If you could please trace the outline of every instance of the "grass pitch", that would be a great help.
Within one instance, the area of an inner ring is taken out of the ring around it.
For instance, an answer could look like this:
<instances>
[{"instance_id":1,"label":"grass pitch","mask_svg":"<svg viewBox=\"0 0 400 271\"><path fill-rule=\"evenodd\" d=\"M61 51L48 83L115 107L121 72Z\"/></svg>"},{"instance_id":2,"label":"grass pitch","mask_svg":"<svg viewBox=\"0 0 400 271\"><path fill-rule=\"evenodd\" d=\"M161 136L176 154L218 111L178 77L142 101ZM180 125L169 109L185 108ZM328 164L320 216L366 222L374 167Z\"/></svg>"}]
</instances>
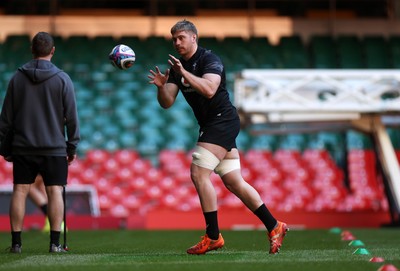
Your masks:
<instances>
[{"instance_id":1,"label":"grass pitch","mask_svg":"<svg viewBox=\"0 0 400 271\"><path fill-rule=\"evenodd\" d=\"M48 254L48 235L40 232L24 232L22 236L23 240L23 251L21 255L10 254L6 248L10 243L10 233L0 232L0 243L4 250L0 254L0 270L36 271L61 270L76 271L125 270L158 271L211 270L215 271L246 270L255 271L259 270L278 271L286 270L307 271L317 270L330 271L346 270L357 271L377 271L382 265L391 264L400 269L400 228L391 229L350 229L352 234L364 243L363 248L367 249L369 255L358 255L352 253L358 248L349 245L350 241L342 241L340 233L333 233L328 230L289 230L280 254L274 255L268 255L269 244L263 231L222 231L225 241L225 247L217 251L210 252L205 255L186 255L186 249L200 240L201 231L129 231L125 230L107 231L68 231L68 244L71 251L61 254ZM368 261L373 257L384 257L385 263L375 263Z\"/></svg>"}]
</instances>

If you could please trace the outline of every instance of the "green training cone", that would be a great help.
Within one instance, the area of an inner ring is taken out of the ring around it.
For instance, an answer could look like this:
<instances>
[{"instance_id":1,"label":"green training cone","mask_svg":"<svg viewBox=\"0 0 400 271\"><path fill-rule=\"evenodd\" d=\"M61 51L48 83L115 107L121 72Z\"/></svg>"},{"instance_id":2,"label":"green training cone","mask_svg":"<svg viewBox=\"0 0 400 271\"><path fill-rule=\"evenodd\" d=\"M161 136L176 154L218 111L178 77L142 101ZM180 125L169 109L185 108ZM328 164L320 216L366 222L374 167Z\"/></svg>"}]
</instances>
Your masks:
<instances>
[{"instance_id":1,"label":"green training cone","mask_svg":"<svg viewBox=\"0 0 400 271\"><path fill-rule=\"evenodd\" d=\"M351 246L356 247L361 247L365 246L363 242L360 240L354 240L352 241L347 245Z\"/></svg>"},{"instance_id":2,"label":"green training cone","mask_svg":"<svg viewBox=\"0 0 400 271\"><path fill-rule=\"evenodd\" d=\"M353 254L360 255L369 255L369 251L367 249L363 248L357 248L353 253Z\"/></svg>"},{"instance_id":3,"label":"green training cone","mask_svg":"<svg viewBox=\"0 0 400 271\"><path fill-rule=\"evenodd\" d=\"M330 233L339 234L343 231L341 229L337 227L334 227L330 229Z\"/></svg>"}]
</instances>

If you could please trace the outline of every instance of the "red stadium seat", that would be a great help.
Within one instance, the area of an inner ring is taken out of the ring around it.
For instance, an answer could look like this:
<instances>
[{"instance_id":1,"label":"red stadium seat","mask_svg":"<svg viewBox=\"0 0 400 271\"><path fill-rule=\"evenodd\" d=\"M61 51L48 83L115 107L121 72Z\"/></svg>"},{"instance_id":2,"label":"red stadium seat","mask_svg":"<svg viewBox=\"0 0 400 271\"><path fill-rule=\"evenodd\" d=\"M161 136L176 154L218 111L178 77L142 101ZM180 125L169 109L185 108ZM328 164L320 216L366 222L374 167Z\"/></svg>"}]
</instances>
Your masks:
<instances>
[{"instance_id":1,"label":"red stadium seat","mask_svg":"<svg viewBox=\"0 0 400 271\"><path fill-rule=\"evenodd\" d=\"M108 192L107 194L110 200L112 200L114 202L119 202L123 201L126 196L126 191L120 187L116 186L113 186Z\"/></svg>"},{"instance_id":2,"label":"red stadium seat","mask_svg":"<svg viewBox=\"0 0 400 271\"><path fill-rule=\"evenodd\" d=\"M126 196L122 203L129 211L136 211L144 205L142 204L144 204L142 200L139 196L133 194Z\"/></svg>"},{"instance_id":3,"label":"red stadium seat","mask_svg":"<svg viewBox=\"0 0 400 271\"><path fill-rule=\"evenodd\" d=\"M150 200L159 200L159 198L163 195L162 192L162 191L159 186L155 185L153 185L151 186L146 188L145 191L145 192L147 196Z\"/></svg>"},{"instance_id":4,"label":"red stadium seat","mask_svg":"<svg viewBox=\"0 0 400 271\"><path fill-rule=\"evenodd\" d=\"M180 198L175 195L171 193L170 193L163 196L160 201L160 207L175 209L180 203Z\"/></svg>"},{"instance_id":5,"label":"red stadium seat","mask_svg":"<svg viewBox=\"0 0 400 271\"><path fill-rule=\"evenodd\" d=\"M109 180L103 177L100 177L94 184L97 190L100 194L106 194L112 189L113 185Z\"/></svg>"},{"instance_id":6,"label":"red stadium seat","mask_svg":"<svg viewBox=\"0 0 400 271\"><path fill-rule=\"evenodd\" d=\"M111 156L109 152L105 150L93 149L95 150L91 150L87 151L86 157L86 161L88 165L101 164L105 163L110 157Z\"/></svg>"},{"instance_id":7,"label":"red stadium seat","mask_svg":"<svg viewBox=\"0 0 400 271\"><path fill-rule=\"evenodd\" d=\"M99 198L99 205L100 209L102 212L110 209L112 205L112 203L110 199L109 200L108 196L104 195L100 195Z\"/></svg>"},{"instance_id":8,"label":"red stadium seat","mask_svg":"<svg viewBox=\"0 0 400 271\"><path fill-rule=\"evenodd\" d=\"M136 192L140 191L144 191L146 189L147 185L148 184L146 179L144 177L140 176L135 176L130 182L129 184L131 191Z\"/></svg>"},{"instance_id":9,"label":"red stadium seat","mask_svg":"<svg viewBox=\"0 0 400 271\"><path fill-rule=\"evenodd\" d=\"M118 204L110 208L110 214L115 217L124 218L128 217L129 215L129 211L125 206L121 204Z\"/></svg>"},{"instance_id":10,"label":"red stadium seat","mask_svg":"<svg viewBox=\"0 0 400 271\"><path fill-rule=\"evenodd\" d=\"M130 166L130 167L136 175L146 176L144 175L150 170L151 166L150 162L142 159L137 159L133 161L133 162Z\"/></svg>"},{"instance_id":11,"label":"red stadium seat","mask_svg":"<svg viewBox=\"0 0 400 271\"><path fill-rule=\"evenodd\" d=\"M128 165L132 164L135 160L139 158L139 154L136 151L132 150L127 150L123 149L125 150L119 150L114 153L114 157L119 164L124 165Z\"/></svg>"},{"instance_id":12,"label":"red stadium seat","mask_svg":"<svg viewBox=\"0 0 400 271\"><path fill-rule=\"evenodd\" d=\"M164 191L168 192L172 190L176 187L177 183L175 179L173 177L167 176L163 176L159 181L159 185L163 190Z\"/></svg>"},{"instance_id":13,"label":"red stadium seat","mask_svg":"<svg viewBox=\"0 0 400 271\"><path fill-rule=\"evenodd\" d=\"M81 182L87 184L93 184L97 182L99 178L96 170L95 170L91 168L85 168L87 169L82 169L78 178L80 178ZM75 174L77 174L76 172Z\"/></svg>"}]
</instances>

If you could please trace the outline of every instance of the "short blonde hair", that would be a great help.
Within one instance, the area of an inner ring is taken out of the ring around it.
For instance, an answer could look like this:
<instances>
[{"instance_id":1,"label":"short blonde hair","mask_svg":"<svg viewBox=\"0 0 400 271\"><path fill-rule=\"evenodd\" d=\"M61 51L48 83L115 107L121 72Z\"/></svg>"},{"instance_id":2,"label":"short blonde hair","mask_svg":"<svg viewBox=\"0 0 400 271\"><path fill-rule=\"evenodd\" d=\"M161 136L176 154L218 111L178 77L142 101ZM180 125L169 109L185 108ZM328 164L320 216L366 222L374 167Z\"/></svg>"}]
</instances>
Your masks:
<instances>
[{"instance_id":1,"label":"short blonde hair","mask_svg":"<svg viewBox=\"0 0 400 271\"><path fill-rule=\"evenodd\" d=\"M178 21L171 29L171 33L173 36L176 32L181 31L191 32L195 34L196 36L196 42L198 39L198 32L196 26L191 22L185 19L184 20Z\"/></svg>"}]
</instances>

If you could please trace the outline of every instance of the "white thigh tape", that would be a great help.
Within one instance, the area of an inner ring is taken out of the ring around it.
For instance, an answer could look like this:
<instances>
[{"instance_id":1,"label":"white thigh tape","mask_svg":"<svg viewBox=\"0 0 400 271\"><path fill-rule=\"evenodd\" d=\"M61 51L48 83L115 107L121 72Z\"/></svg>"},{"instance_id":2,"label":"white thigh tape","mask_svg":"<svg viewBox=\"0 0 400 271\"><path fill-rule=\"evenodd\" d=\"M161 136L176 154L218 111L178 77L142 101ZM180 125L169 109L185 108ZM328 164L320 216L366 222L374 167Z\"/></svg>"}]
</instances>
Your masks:
<instances>
[{"instance_id":1,"label":"white thigh tape","mask_svg":"<svg viewBox=\"0 0 400 271\"><path fill-rule=\"evenodd\" d=\"M224 175L234 170L239 169L241 168L240 161L240 159L223 159L215 169L214 172L220 176L222 177Z\"/></svg>"},{"instance_id":2,"label":"white thigh tape","mask_svg":"<svg viewBox=\"0 0 400 271\"><path fill-rule=\"evenodd\" d=\"M200 146L196 146L194 151L192 154L192 159L193 157L192 163L200 167L205 168L212 170L214 170L220 162L220 160L212 153L206 149Z\"/></svg>"}]
</instances>

